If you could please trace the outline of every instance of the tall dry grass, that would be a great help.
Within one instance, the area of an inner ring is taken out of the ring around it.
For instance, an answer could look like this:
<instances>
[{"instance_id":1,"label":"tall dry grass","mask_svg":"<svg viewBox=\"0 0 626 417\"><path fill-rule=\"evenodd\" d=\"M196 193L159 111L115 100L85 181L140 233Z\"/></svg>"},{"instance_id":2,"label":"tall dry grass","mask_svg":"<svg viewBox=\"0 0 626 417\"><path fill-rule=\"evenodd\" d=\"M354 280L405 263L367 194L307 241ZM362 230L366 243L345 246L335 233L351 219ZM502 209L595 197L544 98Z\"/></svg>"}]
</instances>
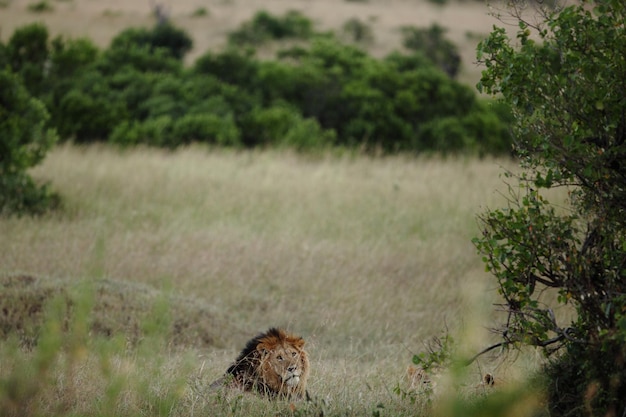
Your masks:
<instances>
[{"instance_id":1,"label":"tall dry grass","mask_svg":"<svg viewBox=\"0 0 626 417\"><path fill-rule=\"evenodd\" d=\"M173 152L151 149L120 151L106 147L57 147L33 173L36 179L47 181L65 198L63 211L40 217L0 218L0 277L28 276L37 278L39 285L107 285L104 290L118 294L97 307L98 315L121 317L137 313L127 305L155 292L153 298L185 325L171 337L181 337L188 331L211 333L214 343L179 345L148 340L145 354L127 346L123 335L101 342L114 347L93 351L96 336L86 331L77 366L72 365L74 398L65 408L84 415L102 415L89 406L105 392L117 389L105 373L111 371L123 386L112 409L119 415L138 415L162 400L171 415L190 415L192 410L237 415L276 415L276 406L251 397L213 398L203 389L227 367L247 338L272 326L283 326L305 337L312 361L310 390L319 402L301 406L351 415L373 414L378 404L399 416L418 409L391 392L403 379L412 354L424 349L426 342L445 328L462 337L464 350L471 353L490 342L482 328L490 325L495 289L469 239L478 233L475 213L502 202L500 172L516 165L513 161L457 158L370 157L357 155L304 156L282 151L237 152L193 147ZM485 369L493 372L497 363L483 363L484 369L473 369L477 382ZM67 378L66 366L58 363L55 369ZM186 323L195 319L205 321L204 326ZM0 342L5 353L12 349Z\"/></svg>"}]
</instances>

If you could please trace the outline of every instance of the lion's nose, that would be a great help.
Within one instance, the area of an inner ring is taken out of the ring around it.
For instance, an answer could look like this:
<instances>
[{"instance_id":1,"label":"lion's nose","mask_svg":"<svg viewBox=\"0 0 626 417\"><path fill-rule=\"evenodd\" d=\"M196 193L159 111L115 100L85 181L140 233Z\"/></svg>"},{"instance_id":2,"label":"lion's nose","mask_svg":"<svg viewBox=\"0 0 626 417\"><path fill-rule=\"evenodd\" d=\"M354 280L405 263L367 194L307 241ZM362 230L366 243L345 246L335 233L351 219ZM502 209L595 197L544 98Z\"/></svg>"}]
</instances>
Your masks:
<instances>
[{"instance_id":1,"label":"lion's nose","mask_svg":"<svg viewBox=\"0 0 626 417\"><path fill-rule=\"evenodd\" d=\"M288 370L289 372L293 372L298 368L294 365L292 365L288 367Z\"/></svg>"}]
</instances>

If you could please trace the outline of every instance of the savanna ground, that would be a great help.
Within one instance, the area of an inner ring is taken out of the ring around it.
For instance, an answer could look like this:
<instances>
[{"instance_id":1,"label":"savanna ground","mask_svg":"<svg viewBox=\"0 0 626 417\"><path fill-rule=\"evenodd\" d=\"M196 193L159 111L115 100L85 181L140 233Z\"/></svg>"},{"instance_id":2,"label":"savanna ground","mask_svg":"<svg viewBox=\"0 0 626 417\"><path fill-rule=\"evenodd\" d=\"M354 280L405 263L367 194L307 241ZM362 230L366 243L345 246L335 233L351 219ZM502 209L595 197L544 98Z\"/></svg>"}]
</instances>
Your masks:
<instances>
[{"instance_id":1,"label":"savanna ground","mask_svg":"<svg viewBox=\"0 0 626 417\"><path fill-rule=\"evenodd\" d=\"M122 152L106 147L80 147L65 145L57 147L32 174L37 180L48 181L63 198L63 210L41 217L0 218L0 273L5 325L13 316L39 317L41 300L53 300L66 293L78 294L70 308L77 313L69 326L62 312L56 326L76 328L70 336L55 330L54 322L43 331L45 346L26 354L14 339L2 343L0 373L6 386L22 387L2 407L21 415L282 415L308 411L317 415L412 415L425 412L427 401L412 402L393 392L396 385L407 391L406 370L414 353L426 350L429 340L447 330L458 340L462 355L470 355L493 342L487 329L494 321L495 287L470 241L479 231L475 215L487 207L503 204L501 171L515 168L515 162L507 159L372 157L347 153L305 156L283 151L237 152L194 147L172 152L143 148ZM476 35L486 34L496 21L481 2L462 2L439 7L423 1L257 0L180 1L166 3L173 22L190 32L196 45L188 59L224 44L226 34L260 9L278 13L297 8L313 19L320 29L335 29L352 16L372 21L376 39L369 52L381 56L399 46L401 25L426 26L438 21L463 51L463 80L474 84L480 71L473 64ZM223 396L207 393L207 385L224 371L247 339L271 326L284 327L306 338L312 366L309 389L315 400L312 404L269 403L250 396ZM103 46L124 27L153 24L149 1L52 1L53 11L35 14L26 9L30 1L8 0L0 11L1 34L5 40L16 27L34 20L47 22L52 35L87 36ZM535 360L515 364L487 356L468 368L461 391L476 392L482 373L491 372L503 381L516 379L516 369L531 369ZM45 348L62 352L54 359L46 358ZM207 16L191 16L201 6L207 8ZM29 337L28 323L18 333ZM20 409L19 399L31 399ZM17 302L6 301L18 293Z\"/></svg>"},{"instance_id":2,"label":"savanna ground","mask_svg":"<svg viewBox=\"0 0 626 417\"><path fill-rule=\"evenodd\" d=\"M96 292L83 308L96 316L96 338L114 332L114 369L129 381L144 378L149 390L175 390L176 415L188 415L192 405L206 412L262 415L256 399L218 400L204 389L225 370L246 339L273 325L285 327L305 337L313 364L309 390L332 414L367 415L380 404L400 414L415 414L420 408L392 392L396 385L409 389L404 375L414 353L425 350L428 341L446 328L460 341L465 354L474 353L492 341L483 326L490 325L495 291L470 240L478 232L475 214L487 206L502 203L500 171L514 167L512 160L495 160L346 156L307 157L286 152L236 152L189 148L172 153L150 148L121 152L102 147L60 146L32 174L51 183L65 198L63 211L38 218L1 218L0 261L6 294L19 287L40 295L53 288L77 292L88 283ZM55 388L48 395L71 396L69 410L91 414L103 394L102 351L93 352L89 341L82 341L79 370L70 372L77 380L71 392L55 377L51 382ZM480 382L481 372L491 372L503 380L514 378L508 362L484 359L468 369L470 390ZM166 311L167 341L151 343L147 329L159 311ZM120 416L155 405L131 398L114 407ZM269 415L281 405L259 405ZM124 344L137 343L139 351L125 349ZM136 341L132 330L138 326L143 332ZM9 373L13 365L4 362L0 369ZM66 364L57 367L68 378Z\"/></svg>"}]
</instances>

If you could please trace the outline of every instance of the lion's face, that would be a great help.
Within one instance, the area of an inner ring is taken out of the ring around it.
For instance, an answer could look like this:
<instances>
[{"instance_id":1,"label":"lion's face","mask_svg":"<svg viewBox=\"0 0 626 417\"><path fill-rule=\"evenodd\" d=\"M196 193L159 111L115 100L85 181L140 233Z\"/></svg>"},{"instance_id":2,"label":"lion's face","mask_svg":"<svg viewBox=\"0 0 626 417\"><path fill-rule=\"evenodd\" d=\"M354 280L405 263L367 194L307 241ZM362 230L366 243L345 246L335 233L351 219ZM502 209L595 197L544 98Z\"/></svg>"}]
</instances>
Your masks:
<instances>
[{"instance_id":1,"label":"lion's face","mask_svg":"<svg viewBox=\"0 0 626 417\"><path fill-rule=\"evenodd\" d=\"M262 348L261 371L263 379L274 389L285 387L296 387L300 382L303 369L303 351L293 346L284 346L280 345L268 351Z\"/></svg>"},{"instance_id":2,"label":"lion's face","mask_svg":"<svg viewBox=\"0 0 626 417\"><path fill-rule=\"evenodd\" d=\"M285 335L280 338L267 337L261 340L256 349L260 357L259 375L265 384L273 391L280 394L303 394L306 389L306 379L308 375L308 370L309 364L306 352L303 350L304 340L298 337L294 337L289 335Z\"/></svg>"}]
</instances>

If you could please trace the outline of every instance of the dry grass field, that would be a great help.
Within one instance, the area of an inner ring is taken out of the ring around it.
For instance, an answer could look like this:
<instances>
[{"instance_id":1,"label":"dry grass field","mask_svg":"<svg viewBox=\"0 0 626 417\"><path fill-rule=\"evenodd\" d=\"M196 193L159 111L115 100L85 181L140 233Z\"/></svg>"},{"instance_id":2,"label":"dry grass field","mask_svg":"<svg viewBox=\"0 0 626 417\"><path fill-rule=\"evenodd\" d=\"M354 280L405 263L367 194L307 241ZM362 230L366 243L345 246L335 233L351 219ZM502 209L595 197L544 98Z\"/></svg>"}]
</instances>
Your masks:
<instances>
[{"instance_id":1,"label":"dry grass field","mask_svg":"<svg viewBox=\"0 0 626 417\"><path fill-rule=\"evenodd\" d=\"M147 149L120 152L109 148L60 146L32 174L39 180L50 181L65 200L63 211L38 218L0 218L0 274L6 296L13 294L29 308L61 291L78 294L77 317L78 339L61 350L68 358L55 362L50 385L32 400L43 416L58 413L61 408L82 415L101 415L94 407L117 380L125 390L141 392L138 398L115 397L114 415L143 415L158 403L176 404L165 415L193 415L192 409L215 415L275 415L288 406L248 397L217 397L207 394L207 385L224 371L247 339L271 326L282 326L305 337L312 362L310 391L319 401L298 407L323 407L324 415L366 415L382 406L392 415L419 415L426 403L412 403L391 392L397 386L408 389L405 372L413 354L425 350L429 340L449 328L464 354L472 354L492 341L485 329L492 322L495 291L469 239L477 233L476 212L502 202L500 172L516 165L507 160L383 158L349 155L304 156L282 151L236 152L193 147L173 152ZM479 383L481 373L489 371L505 380L514 378L508 363L486 358L466 370L470 388ZM11 343L2 347L4 357L13 355L32 365L30 354L10 350ZM151 338L150 326L161 321L164 331ZM0 364L0 375L16 370L7 362ZM80 324L81 307L92 326ZM9 302L9 314L21 314ZM92 289L81 296L81 287Z\"/></svg>"},{"instance_id":2,"label":"dry grass field","mask_svg":"<svg viewBox=\"0 0 626 417\"><path fill-rule=\"evenodd\" d=\"M506 159L371 157L346 153L305 156L283 151L231 151L192 147L172 152L150 149L120 151L106 147L58 146L32 174L37 180L48 181L63 198L63 209L43 217L0 217L0 337L11 331L20 335L0 344L0 415L179 416L212 415L260 416L315 415L431 415L428 400L418 396L407 399L393 392L395 387L409 391L405 373L413 354L425 350L430 340L447 329L457 340L462 356L474 353L492 342L487 329L494 321L495 287L470 241L478 232L476 213L503 203L501 172L517 165ZM460 79L473 85L480 73L473 64L476 35L485 35L496 21L481 2L466 1L439 8L424 0L182 0L165 2L173 22L189 31L196 45L188 60L225 43L226 34L261 8L278 14L296 8L315 20L318 29L336 29L353 16L372 22L376 38L369 51L379 57L399 47L401 25L426 26L438 21L463 50L464 69ZM315 400L311 403L268 402L253 396L210 394L206 387L227 368L247 339L272 326L284 327L306 338L312 365L309 389ZM27 9L36 0L4 0L0 9L0 35L5 42L16 27L32 21L45 21L53 35L87 36L103 47L124 27L154 24L149 1L48 0L55 10L37 14ZM514 368L499 359L485 358L465 370L462 392L478 391L482 372L492 372L501 380L515 380ZM43 312L57 318L38 328ZM27 341L40 336L40 346L31 351ZM200 7L207 9L207 16L192 16ZM533 366L533 358L517 367Z\"/></svg>"}]
</instances>

